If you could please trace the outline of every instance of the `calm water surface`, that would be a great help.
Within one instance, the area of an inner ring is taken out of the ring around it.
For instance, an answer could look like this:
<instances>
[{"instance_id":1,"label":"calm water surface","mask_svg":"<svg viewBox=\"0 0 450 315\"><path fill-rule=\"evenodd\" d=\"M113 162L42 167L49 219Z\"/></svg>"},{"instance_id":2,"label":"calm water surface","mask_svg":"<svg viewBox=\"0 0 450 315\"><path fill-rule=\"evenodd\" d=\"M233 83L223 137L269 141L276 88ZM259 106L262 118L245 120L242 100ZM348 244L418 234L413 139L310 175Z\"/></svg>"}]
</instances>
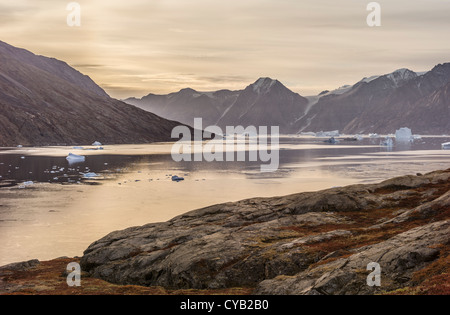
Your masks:
<instances>
[{"instance_id":1,"label":"calm water surface","mask_svg":"<svg viewBox=\"0 0 450 315\"><path fill-rule=\"evenodd\" d=\"M275 173L260 173L261 162L174 162L170 154L171 144L131 145L103 146L104 150L91 151L62 147L0 149L0 194L0 265L36 258L43 260L64 256L80 256L90 243L113 231L147 223L165 221L190 210L219 203L255 197L269 197L359 183L377 182L398 175L421 173L450 167L450 151L441 150L441 143L450 141L448 137L426 137L411 144L396 144L391 150L379 146L380 139L366 139L357 142L343 141L336 145L325 144L320 138L294 137L280 138L280 169ZM65 158L69 152L86 156L85 162L70 165ZM85 180L82 175L90 172L101 176L93 180ZM172 175L183 176L185 180L177 183L171 180Z\"/></svg>"}]
</instances>

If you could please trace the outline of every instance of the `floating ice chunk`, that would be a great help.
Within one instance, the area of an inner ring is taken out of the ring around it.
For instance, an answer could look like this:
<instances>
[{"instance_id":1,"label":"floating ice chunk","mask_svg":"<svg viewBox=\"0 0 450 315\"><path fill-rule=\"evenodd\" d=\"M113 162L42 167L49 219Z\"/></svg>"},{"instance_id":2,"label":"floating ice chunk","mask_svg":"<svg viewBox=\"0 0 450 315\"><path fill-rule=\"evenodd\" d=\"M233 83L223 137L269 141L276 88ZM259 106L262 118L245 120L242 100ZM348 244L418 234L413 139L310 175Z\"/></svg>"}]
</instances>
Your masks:
<instances>
[{"instance_id":1,"label":"floating ice chunk","mask_svg":"<svg viewBox=\"0 0 450 315\"><path fill-rule=\"evenodd\" d=\"M405 128L400 128L400 129L396 131L395 136L396 140L402 142L408 142L414 139L413 138L413 137L411 129L404 127Z\"/></svg>"},{"instance_id":2,"label":"floating ice chunk","mask_svg":"<svg viewBox=\"0 0 450 315\"><path fill-rule=\"evenodd\" d=\"M330 139L323 141L326 143L335 144L339 143L339 140L338 140L333 137L329 138Z\"/></svg>"},{"instance_id":3,"label":"floating ice chunk","mask_svg":"<svg viewBox=\"0 0 450 315\"><path fill-rule=\"evenodd\" d=\"M23 146L21 145L17 145L17 148L23 148Z\"/></svg>"},{"instance_id":4,"label":"floating ice chunk","mask_svg":"<svg viewBox=\"0 0 450 315\"><path fill-rule=\"evenodd\" d=\"M321 131L316 133L316 137L339 137L340 135L339 130L335 130L333 131Z\"/></svg>"},{"instance_id":5,"label":"floating ice chunk","mask_svg":"<svg viewBox=\"0 0 450 315\"><path fill-rule=\"evenodd\" d=\"M385 138L385 139L380 142L381 147L382 146L391 147L393 146L393 142L392 138L388 137Z\"/></svg>"},{"instance_id":6,"label":"floating ice chunk","mask_svg":"<svg viewBox=\"0 0 450 315\"><path fill-rule=\"evenodd\" d=\"M21 158L22 160L25 159L25 156L22 156Z\"/></svg>"},{"instance_id":7,"label":"floating ice chunk","mask_svg":"<svg viewBox=\"0 0 450 315\"><path fill-rule=\"evenodd\" d=\"M19 186L20 189L23 189L34 184L34 182L32 181L25 181L27 182L23 182L22 185Z\"/></svg>"},{"instance_id":8,"label":"floating ice chunk","mask_svg":"<svg viewBox=\"0 0 450 315\"><path fill-rule=\"evenodd\" d=\"M95 173L91 172L89 173L87 173L83 174L83 178L93 178L101 176Z\"/></svg>"},{"instance_id":9,"label":"floating ice chunk","mask_svg":"<svg viewBox=\"0 0 450 315\"><path fill-rule=\"evenodd\" d=\"M445 150L450 150L450 142L446 142L448 143L443 143L442 145L442 149Z\"/></svg>"},{"instance_id":10,"label":"floating ice chunk","mask_svg":"<svg viewBox=\"0 0 450 315\"><path fill-rule=\"evenodd\" d=\"M70 163L75 163L84 162L85 160L85 156L76 155L71 153L69 153L69 154L66 158L66 160Z\"/></svg>"},{"instance_id":11,"label":"floating ice chunk","mask_svg":"<svg viewBox=\"0 0 450 315\"><path fill-rule=\"evenodd\" d=\"M177 182L182 181L185 179L183 177L173 176L172 177L172 181L176 181Z\"/></svg>"},{"instance_id":12,"label":"floating ice chunk","mask_svg":"<svg viewBox=\"0 0 450 315\"><path fill-rule=\"evenodd\" d=\"M97 141L96 140L93 144L92 142L92 146L102 146L102 143L101 143Z\"/></svg>"}]
</instances>

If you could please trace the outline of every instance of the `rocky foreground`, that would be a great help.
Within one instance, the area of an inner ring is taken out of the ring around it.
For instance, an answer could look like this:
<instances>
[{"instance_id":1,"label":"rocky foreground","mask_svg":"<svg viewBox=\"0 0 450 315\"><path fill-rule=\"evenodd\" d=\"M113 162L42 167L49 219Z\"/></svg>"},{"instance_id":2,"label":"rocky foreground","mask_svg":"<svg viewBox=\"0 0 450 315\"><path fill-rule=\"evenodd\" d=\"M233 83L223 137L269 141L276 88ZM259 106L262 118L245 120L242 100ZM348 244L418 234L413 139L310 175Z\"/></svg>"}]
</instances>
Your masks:
<instances>
[{"instance_id":1,"label":"rocky foreground","mask_svg":"<svg viewBox=\"0 0 450 315\"><path fill-rule=\"evenodd\" d=\"M277 294L450 294L450 174L450 170L399 177L377 184L352 186L272 198L258 198L212 206L184 214L164 223L156 223L114 232L90 245L80 260L84 282L78 294L100 293L175 294L193 293ZM40 278L51 265L56 275L58 261L38 263L25 270L16 271L0 267L0 293L30 293L49 292L48 285L46 290L37 290ZM366 265L375 261L381 266L381 287L369 287L366 282L369 272ZM61 270L54 285L55 292L70 293L61 274L66 265L64 260L59 262Z\"/></svg>"}]
</instances>

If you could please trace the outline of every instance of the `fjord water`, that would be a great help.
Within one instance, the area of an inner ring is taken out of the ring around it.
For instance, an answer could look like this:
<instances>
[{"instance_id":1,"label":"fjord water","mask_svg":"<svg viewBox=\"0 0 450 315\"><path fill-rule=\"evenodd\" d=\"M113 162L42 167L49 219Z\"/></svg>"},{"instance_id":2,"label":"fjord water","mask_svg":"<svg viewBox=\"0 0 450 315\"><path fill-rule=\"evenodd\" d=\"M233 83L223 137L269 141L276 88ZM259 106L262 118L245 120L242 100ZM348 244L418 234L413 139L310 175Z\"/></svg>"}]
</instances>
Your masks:
<instances>
[{"instance_id":1,"label":"fjord water","mask_svg":"<svg viewBox=\"0 0 450 315\"><path fill-rule=\"evenodd\" d=\"M441 143L450 141L449 137L426 137L413 143L397 144L391 149L379 146L380 139L366 138L362 141L342 141L338 144L324 144L323 139L294 136L280 138L280 165L278 171L271 173L260 173L261 162L174 162L170 154L172 143L104 146L104 150L81 150L68 147L4 148L0 150L0 183L18 184L12 187L0 188L0 265L36 258L43 260L64 256L80 256L89 244L113 231L147 223L165 221L191 210L215 204L255 197L270 197L360 183L376 182L400 175L422 173L450 167L450 151L441 150ZM65 158L70 153L86 155L86 161L70 165ZM97 173L101 177L85 180L82 173ZM184 177L184 181L177 182L170 180L173 175ZM32 181L29 185L21 184Z\"/></svg>"}]
</instances>

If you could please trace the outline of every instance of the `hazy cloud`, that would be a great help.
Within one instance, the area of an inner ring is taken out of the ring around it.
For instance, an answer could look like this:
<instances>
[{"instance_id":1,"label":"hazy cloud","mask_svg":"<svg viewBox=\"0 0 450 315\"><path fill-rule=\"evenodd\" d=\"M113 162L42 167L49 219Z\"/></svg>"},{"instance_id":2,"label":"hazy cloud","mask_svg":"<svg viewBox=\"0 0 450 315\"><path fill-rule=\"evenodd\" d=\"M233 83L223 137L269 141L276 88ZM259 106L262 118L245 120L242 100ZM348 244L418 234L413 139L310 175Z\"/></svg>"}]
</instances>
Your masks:
<instances>
[{"instance_id":1,"label":"hazy cloud","mask_svg":"<svg viewBox=\"0 0 450 315\"><path fill-rule=\"evenodd\" d=\"M344 84L354 83L366 76L385 73L404 67L419 71L428 70L436 64L448 61L450 44L448 40L450 1L435 0L397 1L380 0L382 11L382 27L370 28L366 23L368 1L354 0L333 1L329 0L257 0L235 1L201 0L79 0L82 10L81 27L68 27L66 23L66 2L58 0L0 0L1 40L36 53L62 59L88 75L114 97L142 96L151 93L168 93L187 87L203 91L219 89L242 89L263 75L276 78L301 95L309 95Z\"/></svg>"}]
</instances>

